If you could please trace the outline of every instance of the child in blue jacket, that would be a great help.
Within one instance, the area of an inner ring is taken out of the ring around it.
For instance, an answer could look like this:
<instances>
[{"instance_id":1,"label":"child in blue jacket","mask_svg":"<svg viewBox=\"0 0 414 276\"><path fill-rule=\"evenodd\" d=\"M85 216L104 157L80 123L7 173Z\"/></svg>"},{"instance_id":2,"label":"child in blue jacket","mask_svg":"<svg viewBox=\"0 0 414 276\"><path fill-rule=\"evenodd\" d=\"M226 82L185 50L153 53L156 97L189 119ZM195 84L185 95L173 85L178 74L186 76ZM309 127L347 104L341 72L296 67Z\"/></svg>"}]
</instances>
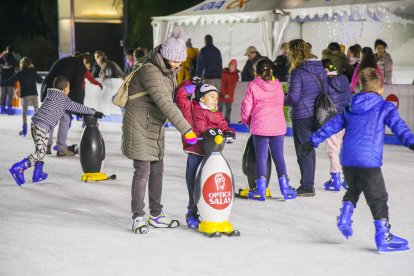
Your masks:
<instances>
[{"instance_id":1,"label":"child in blue jacket","mask_svg":"<svg viewBox=\"0 0 414 276\"><path fill-rule=\"evenodd\" d=\"M353 98L349 107L332 119L310 137L308 142L301 145L301 151L307 153L331 136L345 129L341 157L341 163L348 188L344 196L340 215L337 222L337 226L345 238L352 236L352 215L361 193L363 192L374 219L374 223L376 231L375 240L378 252L403 251L408 250L408 241L391 234L390 229L387 201L388 197L383 177L381 172L385 126L388 126L404 145L414 151L414 136L405 123L400 117L396 108L392 103L385 101L382 97L383 90L381 77L374 68L365 68L359 74L359 81L362 91Z\"/></svg>"}]
</instances>

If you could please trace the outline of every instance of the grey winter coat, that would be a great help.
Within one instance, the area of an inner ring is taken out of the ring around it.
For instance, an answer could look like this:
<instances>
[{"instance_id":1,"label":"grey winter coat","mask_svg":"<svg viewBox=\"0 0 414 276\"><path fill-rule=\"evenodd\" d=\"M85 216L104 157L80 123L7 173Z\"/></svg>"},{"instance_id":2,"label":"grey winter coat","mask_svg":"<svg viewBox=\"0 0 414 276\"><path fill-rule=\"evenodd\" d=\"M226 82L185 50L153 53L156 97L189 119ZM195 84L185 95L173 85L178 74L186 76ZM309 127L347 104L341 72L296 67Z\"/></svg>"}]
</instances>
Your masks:
<instances>
[{"instance_id":1,"label":"grey winter coat","mask_svg":"<svg viewBox=\"0 0 414 276\"><path fill-rule=\"evenodd\" d=\"M377 62L377 64L381 71L384 77L384 83L387 84L392 84L392 83L393 61L389 53L385 52L383 56L381 57L378 56L378 54L376 54Z\"/></svg>"},{"instance_id":2,"label":"grey winter coat","mask_svg":"<svg viewBox=\"0 0 414 276\"><path fill-rule=\"evenodd\" d=\"M179 109L173 101L174 92L176 88L176 74L178 70L167 69L160 53L160 45L149 53L149 58L141 69L138 70L132 78L128 91L129 96L142 92L149 93L144 96L134 99L128 100L123 118L122 135L122 151L125 156L131 159L145 161L158 161L163 159L165 146L165 131L164 124L167 118L176 128L183 135L192 128L185 119Z\"/></svg>"}]
</instances>

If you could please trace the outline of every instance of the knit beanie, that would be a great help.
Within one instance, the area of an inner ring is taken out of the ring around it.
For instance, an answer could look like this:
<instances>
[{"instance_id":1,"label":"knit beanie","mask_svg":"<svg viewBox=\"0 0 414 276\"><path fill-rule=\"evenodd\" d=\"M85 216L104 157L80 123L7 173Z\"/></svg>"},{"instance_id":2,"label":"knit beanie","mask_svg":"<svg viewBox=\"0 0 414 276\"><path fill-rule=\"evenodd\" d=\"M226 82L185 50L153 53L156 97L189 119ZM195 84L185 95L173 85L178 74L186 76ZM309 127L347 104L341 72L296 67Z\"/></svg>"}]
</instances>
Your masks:
<instances>
[{"instance_id":1,"label":"knit beanie","mask_svg":"<svg viewBox=\"0 0 414 276\"><path fill-rule=\"evenodd\" d=\"M183 29L179 27L175 27L170 36L166 39L162 45L161 50L161 54L164 59L176 62L182 62L186 60L187 58L187 53L186 44L183 38Z\"/></svg>"},{"instance_id":2,"label":"knit beanie","mask_svg":"<svg viewBox=\"0 0 414 276\"><path fill-rule=\"evenodd\" d=\"M231 59L229 63L229 67L230 65L234 65L237 69L237 60L235 59Z\"/></svg>"},{"instance_id":3,"label":"knit beanie","mask_svg":"<svg viewBox=\"0 0 414 276\"><path fill-rule=\"evenodd\" d=\"M204 96L211 92L215 92L215 93L219 94L219 92L215 86L208 84L202 84L200 88L196 90L196 100L198 101Z\"/></svg>"}]
</instances>

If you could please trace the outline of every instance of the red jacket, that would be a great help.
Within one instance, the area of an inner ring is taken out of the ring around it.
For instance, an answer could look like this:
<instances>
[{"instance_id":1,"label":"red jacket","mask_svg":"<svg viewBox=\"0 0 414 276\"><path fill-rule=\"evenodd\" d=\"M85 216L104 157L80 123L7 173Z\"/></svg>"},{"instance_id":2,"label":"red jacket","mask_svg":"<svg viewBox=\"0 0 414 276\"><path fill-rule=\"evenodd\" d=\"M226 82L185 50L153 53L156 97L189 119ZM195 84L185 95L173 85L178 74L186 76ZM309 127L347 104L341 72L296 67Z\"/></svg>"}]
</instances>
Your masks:
<instances>
[{"instance_id":1,"label":"red jacket","mask_svg":"<svg viewBox=\"0 0 414 276\"><path fill-rule=\"evenodd\" d=\"M191 126L193 131L197 136L197 137L201 137L204 132L211 128L220 128L223 132L230 131L234 133L236 132L233 129L229 127L222 114L222 113L217 111L215 112L202 108L199 103L195 100L189 100L186 92L184 88L187 85L191 83L191 80L184 81L177 89L177 92L175 98L176 103L180 109L184 117L188 122ZM196 145L188 145L183 139L183 147L184 151L200 155L205 155L202 141L198 141Z\"/></svg>"},{"instance_id":2,"label":"red jacket","mask_svg":"<svg viewBox=\"0 0 414 276\"><path fill-rule=\"evenodd\" d=\"M101 83L97 81L93 78L93 76L89 70L86 70L83 81L82 80L82 84L81 86L84 91L85 89L85 79L89 79L87 80L92 84L99 86L101 85Z\"/></svg>"},{"instance_id":3,"label":"red jacket","mask_svg":"<svg viewBox=\"0 0 414 276\"><path fill-rule=\"evenodd\" d=\"M230 72L228 68L224 68L222 72L221 83L221 97L219 97L220 102L229 103L233 103L234 99L234 94L237 82L239 78L237 70L236 72Z\"/></svg>"}]
</instances>

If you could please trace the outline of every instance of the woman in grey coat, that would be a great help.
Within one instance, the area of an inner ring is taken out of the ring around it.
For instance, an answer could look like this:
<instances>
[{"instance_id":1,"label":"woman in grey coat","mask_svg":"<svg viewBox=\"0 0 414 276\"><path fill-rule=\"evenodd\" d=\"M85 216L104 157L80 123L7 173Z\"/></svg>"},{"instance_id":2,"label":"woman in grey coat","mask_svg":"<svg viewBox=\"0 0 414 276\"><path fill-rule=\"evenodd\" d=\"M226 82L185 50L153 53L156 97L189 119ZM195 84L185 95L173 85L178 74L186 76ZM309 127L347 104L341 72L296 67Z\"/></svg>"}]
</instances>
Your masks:
<instances>
[{"instance_id":1,"label":"woman in grey coat","mask_svg":"<svg viewBox=\"0 0 414 276\"><path fill-rule=\"evenodd\" d=\"M188 143L196 143L197 139L190 126L183 116L181 112L173 101L173 97L176 86L176 74L181 63L187 59L185 42L182 37L182 29L175 29L170 37L161 45L153 49L140 69L136 71L131 80L128 92L130 98L126 104L123 120L122 151L125 156L133 160L135 170L132 182L132 196L131 207L134 221L132 227L133 233L145 233L149 231L147 223L156 228L171 228L179 226L179 222L168 218L162 211L161 198L162 191L163 163L165 144L165 130L164 125L167 118L185 138ZM144 219L144 202L147 183L148 183L150 216L148 220ZM139 92L140 96L134 98Z\"/></svg>"},{"instance_id":2,"label":"woman in grey coat","mask_svg":"<svg viewBox=\"0 0 414 276\"><path fill-rule=\"evenodd\" d=\"M375 45L377 64L381 71L384 77L384 84L392 84L392 83L393 61L390 54L385 51L388 47L387 43L380 39L376 39L374 46Z\"/></svg>"}]
</instances>

